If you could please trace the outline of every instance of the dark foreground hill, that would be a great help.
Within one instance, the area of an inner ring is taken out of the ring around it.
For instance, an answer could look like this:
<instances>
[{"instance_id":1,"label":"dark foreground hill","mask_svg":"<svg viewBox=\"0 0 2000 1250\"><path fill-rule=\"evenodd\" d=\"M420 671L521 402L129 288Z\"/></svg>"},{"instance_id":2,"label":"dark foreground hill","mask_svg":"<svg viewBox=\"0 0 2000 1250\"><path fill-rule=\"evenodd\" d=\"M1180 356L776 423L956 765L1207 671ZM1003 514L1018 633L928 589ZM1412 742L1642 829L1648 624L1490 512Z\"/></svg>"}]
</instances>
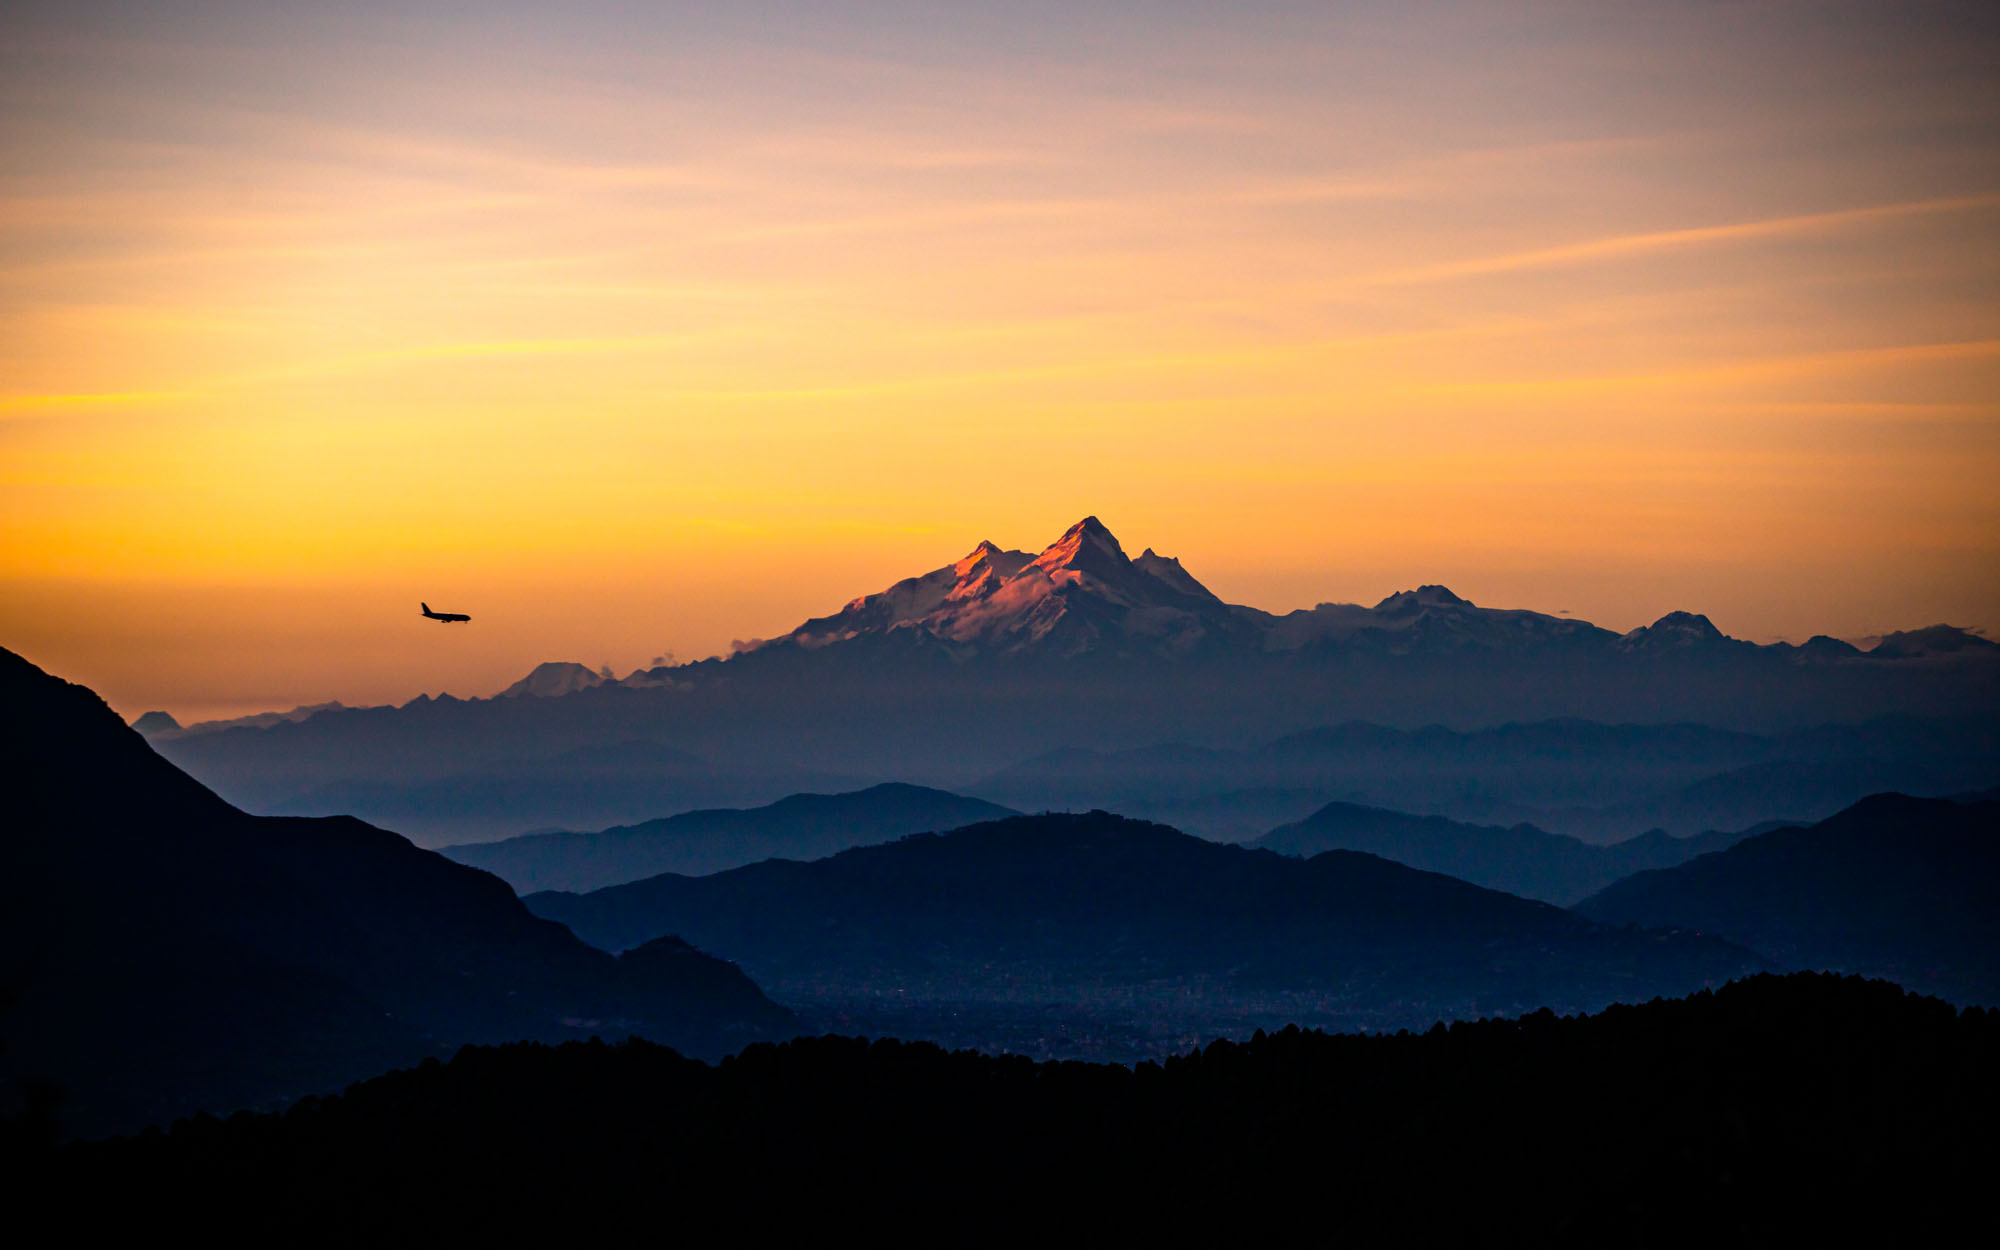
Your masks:
<instances>
[{"instance_id":1,"label":"dark foreground hill","mask_svg":"<svg viewBox=\"0 0 2000 1250\"><path fill-rule=\"evenodd\" d=\"M1016 814L992 803L914 785L887 783L845 794L797 794L759 808L701 810L594 833L554 832L441 848L441 853L457 861L495 873L524 894L543 890L588 891L670 872L698 876L773 858L809 860L919 832L939 831Z\"/></svg>"},{"instance_id":2,"label":"dark foreground hill","mask_svg":"<svg viewBox=\"0 0 2000 1250\"><path fill-rule=\"evenodd\" d=\"M1764 967L1756 957L1710 938L1625 932L1558 909L1354 852L1330 852L1307 861L1204 841L1161 826L1099 813L1014 818L847 852L812 863L773 861L703 877L667 875L583 895L529 895L527 906L608 950L620 950L671 931L739 963L778 999L838 1023L1045 1053L1142 1057L1185 1040L1296 1022L1388 1028L1541 1005L1580 1009L1690 990Z\"/></svg>"},{"instance_id":3,"label":"dark foreground hill","mask_svg":"<svg viewBox=\"0 0 2000 1250\"><path fill-rule=\"evenodd\" d=\"M1132 1240L1310 1230L1330 1240L1436 1244L1788 1245L1839 1234L1930 1245L1987 1217L2000 1092L2000 1016L1915 997L1885 983L1811 975L1751 978L1711 993L1563 1019L1546 1012L1390 1036L1338 1036L1288 1030L1132 1068L946 1052L932 1045L831 1037L755 1046L713 1068L644 1043L476 1048L275 1114L189 1122L133 1140L80 1144L20 1164L23 1191L83 1236L120 1222L166 1228L202 1221L252 1239L449 1236L559 1232L565 1240L685 1231L697 1240L756 1241L854 1228L876 1243L985 1240L998 1234Z\"/></svg>"},{"instance_id":4,"label":"dark foreground hill","mask_svg":"<svg viewBox=\"0 0 2000 1250\"><path fill-rule=\"evenodd\" d=\"M1721 934L1791 967L1828 969L1894 978L1913 988L1961 1002L2000 1003L2000 804L1880 794L1809 828L1786 828L1748 839L1728 850L1620 882L1578 905L1578 912L1602 921Z\"/></svg>"},{"instance_id":5,"label":"dark foreground hill","mask_svg":"<svg viewBox=\"0 0 2000 1250\"><path fill-rule=\"evenodd\" d=\"M1492 889L1567 906L1637 871L1668 867L1732 845L1760 829L1737 832L1715 831L1689 837L1673 837L1657 830L1604 847L1525 824L1506 827L1459 823L1440 816L1420 816L1336 801L1301 821L1278 828L1248 845L1289 855L1308 856L1335 849L1367 852L1423 870L1447 874Z\"/></svg>"},{"instance_id":6,"label":"dark foreground hill","mask_svg":"<svg viewBox=\"0 0 2000 1250\"><path fill-rule=\"evenodd\" d=\"M0 1101L14 1105L52 1086L61 1088L60 1121L68 1132L103 1132L202 1109L226 1110L335 1087L383 1067L453 1050L465 1042L563 1038L637 1031L707 1054L789 1027L790 1019L736 969L670 940L613 958L529 913L503 882L352 819L268 819L240 813L160 757L88 690L48 675L11 652L0 651L0 747L7 765L5 833L0 840Z\"/></svg>"}]
</instances>

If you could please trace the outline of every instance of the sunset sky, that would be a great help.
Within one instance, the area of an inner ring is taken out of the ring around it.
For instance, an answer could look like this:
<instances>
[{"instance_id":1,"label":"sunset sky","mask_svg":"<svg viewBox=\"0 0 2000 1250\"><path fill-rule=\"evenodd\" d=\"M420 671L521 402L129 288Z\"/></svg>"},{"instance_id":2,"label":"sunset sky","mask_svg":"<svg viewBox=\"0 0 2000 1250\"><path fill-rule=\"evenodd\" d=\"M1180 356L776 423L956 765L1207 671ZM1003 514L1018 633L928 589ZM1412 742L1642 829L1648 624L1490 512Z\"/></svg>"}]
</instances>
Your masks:
<instances>
[{"instance_id":1,"label":"sunset sky","mask_svg":"<svg viewBox=\"0 0 2000 1250\"><path fill-rule=\"evenodd\" d=\"M2000 35L1989 4L1103 3L15 4L0 9L0 644L99 690L127 716L159 706L186 720L316 702L491 694L546 658L632 669L666 653L698 659L961 556L982 539L1036 550L1093 512L1128 545L1174 555L1223 598L1278 611L1440 582L1485 605L1562 610L1623 630L1683 607L1756 641L1951 623L2000 631ZM475 617L450 630L417 619L418 600Z\"/></svg>"}]
</instances>

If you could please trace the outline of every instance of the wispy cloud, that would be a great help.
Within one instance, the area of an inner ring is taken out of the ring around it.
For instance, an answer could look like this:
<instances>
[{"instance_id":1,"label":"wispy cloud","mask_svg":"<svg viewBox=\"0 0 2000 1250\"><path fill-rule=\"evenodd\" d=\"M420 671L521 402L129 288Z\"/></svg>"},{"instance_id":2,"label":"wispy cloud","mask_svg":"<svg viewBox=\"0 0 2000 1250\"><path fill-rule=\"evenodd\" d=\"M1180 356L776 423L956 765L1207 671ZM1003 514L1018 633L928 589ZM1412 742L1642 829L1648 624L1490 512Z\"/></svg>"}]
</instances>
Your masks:
<instances>
[{"instance_id":1,"label":"wispy cloud","mask_svg":"<svg viewBox=\"0 0 2000 1250\"><path fill-rule=\"evenodd\" d=\"M77 393L53 393L0 395L0 417L30 417L56 415L63 412L142 407L180 401L190 398L195 392L171 390Z\"/></svg>"},{"instance_id":2,"label":"wispy cloud","mask_svg":"<svg viewBox=\"0 0 2000 1250\"><path fill-rule=\"evenodd\" d=\"M1464 394L1487 392L1560 392L1728 384L1846 372L1857 372L1965 360L2000 358L2000 340L1969 340L1951 342L1885 345L1819 352L1776 355L1683 369L1562 377L1499 379L1415 384L1410 389L1427 393Z\"/></svg>"},{"instance_id":3,"label":"wispy cloud","mask_svg":"<svg viewBox=\"0 0 2000 1250\"><path fill-rule=\"evenodd\" d=\"M468 359L618 355L648 351L714 336L688 334L684 335L645 335L440 342L401 348L346 353L337 356L205 379L180 388L102 392L0 394L0 417L44 416L69 411L137 408L210 399L229 391L252 387L365 374L412 363Z\"/></svg>"},{"instance_id":4,"label":"wispy cloud","mask_svg":"<svg viewBox=\"0 0 2000 1250\"><path fill-rule=\"evenodd\" d=\"M1753 240L1815 234L1912 217L1983 210L2000 207L2000 191L1708 226L1612 236L1549 248L1521 251L1415 268L1376 276L1369 281L1381 285L1416 284L1581 264L1657 252Z\"/></svg>"}]
</instances>

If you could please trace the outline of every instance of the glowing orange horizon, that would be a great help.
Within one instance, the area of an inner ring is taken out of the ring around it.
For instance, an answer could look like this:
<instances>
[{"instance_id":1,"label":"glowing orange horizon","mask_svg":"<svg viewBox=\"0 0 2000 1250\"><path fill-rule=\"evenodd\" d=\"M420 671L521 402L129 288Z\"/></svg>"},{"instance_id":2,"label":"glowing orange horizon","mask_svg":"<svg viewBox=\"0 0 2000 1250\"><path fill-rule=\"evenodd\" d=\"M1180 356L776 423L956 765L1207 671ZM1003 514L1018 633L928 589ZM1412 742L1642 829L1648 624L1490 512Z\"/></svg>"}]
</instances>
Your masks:
<instances>
[{"instance_id":1,"label":"glowing orange horizon","mask_svg":"<svg viewBox=\"0 0 2000 1250\"><path fill-rule=\"evenodd\" d=\"M154 38L134 5L125 38L57 16L22 19L0 67L0 643L103 690L124 711L218 712L498 690L544 658L630 667L721 652L961 555L982 537L1035 549L1094 511L1129 545L1175 555L1224 598L1278 611L1441 581L1478 602L1569 612L1621 630L1686 607L1742 637L1858 636L1937 622L2000 628L2000 104L1944 17L1820 5L1805 42L1783 15L1654 7L1638 17L1524 7L1472 15L1181 13L1126 27L1002 6L916 30L802 11L783 39L748 19L618 16L615 28L529 11L477 31L448 16L242 15ZM419 597L472 611L475 632L445 644L406 621Z\"/></svg>"}]
</instances>

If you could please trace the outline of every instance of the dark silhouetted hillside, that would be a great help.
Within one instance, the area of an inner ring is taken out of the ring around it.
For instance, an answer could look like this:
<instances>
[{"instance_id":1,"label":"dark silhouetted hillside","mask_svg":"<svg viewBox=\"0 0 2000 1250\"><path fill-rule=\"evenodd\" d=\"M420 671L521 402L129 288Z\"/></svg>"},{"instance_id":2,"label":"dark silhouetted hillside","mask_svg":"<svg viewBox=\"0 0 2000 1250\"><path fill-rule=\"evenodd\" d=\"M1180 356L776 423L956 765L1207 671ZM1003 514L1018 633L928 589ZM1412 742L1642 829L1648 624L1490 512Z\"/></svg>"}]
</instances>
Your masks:
<instances>
[{"instance_id":1,"label":"dark silhouetted hillside","mask_svg":"<svg viewBox=\"0 0 2000 1250\"><path fill-rule=\"evenodd\" d=\"M1636 871L1669 866L1733 844L1754 831L1709 833L1680 839L1655 831L1608 846L1593 845L1524 824L1508 827L1474 825L1346 803L1331 803L1300 822L1278 828L1249 845L1303 858L1334 849L1366 852L1426 871L1443 873L1484 887L1567 906Z\"/></svg>"},{"instance_id":2,"label":"dark silhouetted hillside","mask_svg":"<svg viewBox=\"0 0 2000 1250\"><path fill-rule=\"evenodd\" d=\"M2000 804L1879 795L1809 828L1788 828L1762 834L1721 852L1621 881L1578 905L1577 912L1607 922L1720 934L1789 967L1827 969L1892 978L1914 989L1963 1002L2000 1003Z\"/></svg>"},{"instance_id":3,"label":"dark silhouetted hillside","mask_svg":"<svg viewBox=\"0 0 2000 1250\"><path fill-rule=\"evenodd\" d=\"M809 860L919 832L939 831L1015 814L998 805L919 786L887 783L860 791L839 795L799 794L760 808L701 810L595 833L556 832L525 835L496 842L448 846L440 851L456 861L494 872L523 893L547 890L583 892L669 872L699 876L771 858Z\"/></svg>"},{"instance_id":4,"label":"dark silhouetted hillside","mask_svg":"<svg viewBox=\"0 0 2000 1250\"><path fill-rule=\"evenodd\" d=\"M616 960L528 912L503 882L352 819L256 818L236 810L161 758L94 695L0 650L0 742L9 766L6 831L0 849L0 987L15 1003L0 1020L0 1067L7 1103L18 1103L38 1081L66 1087L60 1123L78 1133L131 1126L201 1108L228 1109L318 1090L469 1042L639 1031L711 1054L790 1023L737 969L675 946L642 948Z\"/></svg>"},{"instance_id":5,"label":"dark silhouetted hillside","mask_svg":"<svg viewBox=\"0 0 2000 1250\"><path fill-rule=\"evenodd\" d=\"M808 864L775 860L704 877L667 875L582 895L550 893L528 896L529 908L614 951L671 931L737 962L774 996L800 1007L927 1005L906 1027L949 1030L954 1011L1076 1009L1066 1037L1093 1020L1164 1036L1291 1020L1398 1025L1545 1004L1582 1008L1698 988L1762 966L1753 956L1713 940L1631 933L1592 924L1568 912L1354 852L1330 852L1305 861L1196 839L1162 826L1094 813L1014 818L847 852Z\"/></svg>"},{"instance_id":6,"label":"dark silhouetted hillside","mask_svg":"<svg viewBox=\"0 0 2000 1250\"><path fill-rule=\"evenodd\" d=\"M1631 1245L1950 1244L1973 1236L1988 1215L2000 1097L2000 1016L1915 997L1882 982L1801 975L1751 978L1709 993L1566 1019L1547 1012L1382 1037L1281 1031L1131 1067L1034 1061L837 1036L755 1046L713 1068L645 1043L475 1048L273 1115L192 1122L137 1140L82 1144L32 1158L14 1175L77 1236L215 1222L244 1239L444 1239L650 1240L669 1226L704 1240L822 1240L836 1227L887 1242L1073 1238L1112 1243L1300 1239L1304 1223L1340 1240L1402 1245Z\"/></svg>"}]
</instances>

